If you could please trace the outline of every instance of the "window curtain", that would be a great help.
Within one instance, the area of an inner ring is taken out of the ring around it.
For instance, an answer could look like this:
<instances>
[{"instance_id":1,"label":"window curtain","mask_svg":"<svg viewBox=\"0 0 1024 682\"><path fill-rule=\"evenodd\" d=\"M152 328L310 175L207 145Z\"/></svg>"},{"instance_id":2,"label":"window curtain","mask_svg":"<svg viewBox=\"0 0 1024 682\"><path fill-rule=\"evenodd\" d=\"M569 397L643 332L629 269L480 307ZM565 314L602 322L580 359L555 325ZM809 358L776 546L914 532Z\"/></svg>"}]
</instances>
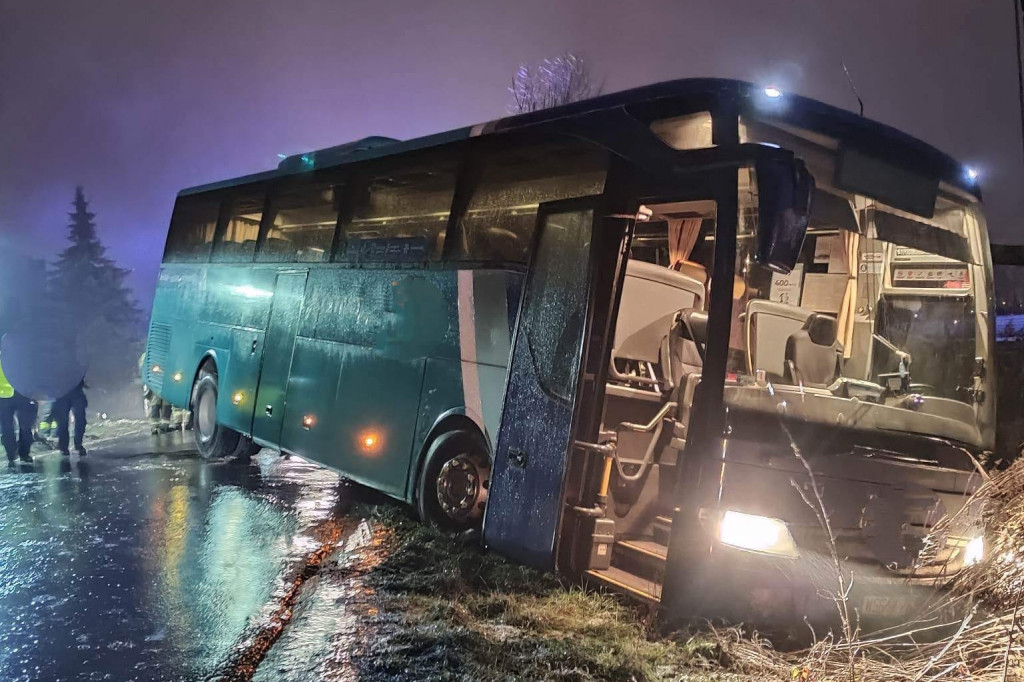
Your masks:
<instances>
[{"instance_id":1,"label":"window curtain","mask_svg":"<svg viewBox=\"0 0 1024 682\"><path fill-rule=\"evenodd\" d=\"M840 230L844 244L843 251L848 278L838 318L838 339L842 343L844 358L851 358L854 324L854 317L856 302L858 270L858 257L860 234L845 230Z\"/></svg>"},{"instance_id":2,"label":"window curtain","mask_svg":"<svg viewBox=\"0 0 1024 682\"><path fill-rule=\"evenodd\" d=\"M684 219L667 219L669 255L671 267L675 268L679 263L688 261L690 255L696 243L702 222L702 218L688 218Z\"/></svg>"}]
</instances>

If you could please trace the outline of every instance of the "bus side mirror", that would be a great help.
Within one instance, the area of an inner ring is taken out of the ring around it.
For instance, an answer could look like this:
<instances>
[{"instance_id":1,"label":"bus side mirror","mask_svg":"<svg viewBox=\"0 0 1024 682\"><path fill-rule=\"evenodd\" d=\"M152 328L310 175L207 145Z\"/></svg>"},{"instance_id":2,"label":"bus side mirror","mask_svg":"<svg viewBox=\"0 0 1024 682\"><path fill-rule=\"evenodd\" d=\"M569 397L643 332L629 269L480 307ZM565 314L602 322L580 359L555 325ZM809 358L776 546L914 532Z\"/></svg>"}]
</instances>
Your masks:
<instances>
[{"instance_id":1,"label":"bus side mirror","mask_svg":"<svg viewBox=\"0 0 1024 682\"><path fill-rule=\"evenodd\" d=\"M756 258L758 263L775 271L789 273L797 263L807 229L815 183L813 178L801 160L766 159L756 162L758 205L758 228Z\"/></svg>"}]
</instances>

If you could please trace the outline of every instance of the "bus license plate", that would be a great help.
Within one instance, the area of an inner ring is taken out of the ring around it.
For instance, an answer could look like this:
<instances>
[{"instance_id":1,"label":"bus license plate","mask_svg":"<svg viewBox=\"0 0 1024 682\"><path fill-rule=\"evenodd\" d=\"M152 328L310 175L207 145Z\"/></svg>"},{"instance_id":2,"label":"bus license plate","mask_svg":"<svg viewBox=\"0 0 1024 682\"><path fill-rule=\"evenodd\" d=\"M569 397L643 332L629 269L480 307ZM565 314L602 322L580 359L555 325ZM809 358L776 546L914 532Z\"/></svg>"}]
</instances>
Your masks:
<instances>
[{"instance_id":1,"label":"bus license plate","mask_svg":"<svg viewBox=\"0 0 1024 682\"><path fill-rule=\"evenodd\" d=\"M866 616L871 616L898 617L910 613L914 605L914 600L907 597L873 596L866 596L862 602L862 614Z\"/></svg>"}]
</instances>

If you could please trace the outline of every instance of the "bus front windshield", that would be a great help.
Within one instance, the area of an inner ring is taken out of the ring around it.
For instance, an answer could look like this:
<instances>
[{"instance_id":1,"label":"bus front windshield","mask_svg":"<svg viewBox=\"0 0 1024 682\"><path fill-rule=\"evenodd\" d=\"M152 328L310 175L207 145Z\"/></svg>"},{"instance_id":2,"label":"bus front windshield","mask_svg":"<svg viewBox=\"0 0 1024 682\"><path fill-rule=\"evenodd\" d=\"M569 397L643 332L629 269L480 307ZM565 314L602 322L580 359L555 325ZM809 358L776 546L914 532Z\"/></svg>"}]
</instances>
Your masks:
<instances>
[{"instance_id":1,"label":"bus front windshield","mask_svg":"<svg viewBox=\"0 0 1024 682\"><path fill-rule=\"evenodd\" d=\"M736 273L725 396L729 406L757 410L774 410L805 421L859 428L883 429L941 437L979 447L988 447L991 430L984 401L986 357L990 357L988 275L982 254L984 235L976 205L940 196L933 216L928 219L894 209L869 198L819 186L805 241L796 266L788 273L774 272L756 262L757 190L753 172L741 170Z\"/></svg>"}]
</instances>

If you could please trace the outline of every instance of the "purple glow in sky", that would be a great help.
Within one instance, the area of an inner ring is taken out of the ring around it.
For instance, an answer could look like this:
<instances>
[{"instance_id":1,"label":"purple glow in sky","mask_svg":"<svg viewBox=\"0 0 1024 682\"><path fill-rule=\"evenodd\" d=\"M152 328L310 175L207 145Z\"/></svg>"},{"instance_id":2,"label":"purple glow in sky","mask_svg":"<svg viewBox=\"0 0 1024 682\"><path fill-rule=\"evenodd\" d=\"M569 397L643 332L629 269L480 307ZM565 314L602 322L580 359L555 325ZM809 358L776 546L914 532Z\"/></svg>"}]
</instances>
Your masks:
<instances>
[{"instance_id":1,"label":"purple glow in sky","mask_svg":"<svg viewBox=\"0 0 1024 682\"><path fill-rule=\"evenodd\" d=\"M1012 1L947 0L859 1L784 0L633 0L627 3L595 3L588 0L518 0L511 2L300 0L293 2L168 0L164 2L0 0L0 232L36 255L51 256L62 248L75 184L84 184L101 235L114 258L135 271L132 282L144 307L149 307L174 194L181 188L275 167L278 153L295 153L373 135L407 138L501 117L508 104L507 86L518 64L570 51L586 56L607 92L667 79L700 76L732 77L767 83L853 110L857 108L840 63L846 63L865 102L865 114L917 136L979 169L994 241L1021 243L1024 176L1017 102Z\"/></svg>"}]
</instances>

